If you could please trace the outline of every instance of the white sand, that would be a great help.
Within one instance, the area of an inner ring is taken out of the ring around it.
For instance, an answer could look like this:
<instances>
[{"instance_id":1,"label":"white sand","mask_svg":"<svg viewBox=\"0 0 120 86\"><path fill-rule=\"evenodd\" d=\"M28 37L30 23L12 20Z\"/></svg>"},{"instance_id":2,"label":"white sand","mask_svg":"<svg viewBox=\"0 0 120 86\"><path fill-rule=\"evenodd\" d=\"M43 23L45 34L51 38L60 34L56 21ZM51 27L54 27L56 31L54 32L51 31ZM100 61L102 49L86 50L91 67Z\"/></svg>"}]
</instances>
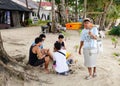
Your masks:
<instances>
[{"instance_id":1,"label":"white sand","mask_svg":"<svg viewBox=\"0 0 120 86\"><path fill-rule=\"evenodd\" d=\"M27 71L34 73L34 74L39 76L42 81L42 83L40 82L32 81L28 82L24 82L14 79L9 80L6 83L7 86L120 86L120 67L118 59L113 57L112 53L117 52L119 52L120 54L120 42L116 49L114 48L109 37L104 39L103 40L104 47L104 51L102 55L100 55L97 61L97 72L98 76L97 77L90 80L85 80L84 77L88 74L87 69L83 64L84 61L83 56L79 56L77 52L76 53L73 47L77 44L79 44L79 37L80 39L78 32L74 31L67 31L71 34L69 38L66 42L67 50L71 52L78 61L75 67L73 67L73 70L75 70L75 73L68 76L61 76L53 74L46 74L38 68L32 69L31 70L33 71ZM19 54L24 55L26 55L25 64L28 60L28 56L29 48L32 43L33 42L35 37L39 36L40 32L41 32L40 27L30 27L26 28L22 28L12 29L1 30L2 36L4 42L4 46L6 50L10 56L14 56ZM45 34L47 35L47 39L46 39L44 44L45 48L50 48L51 51L53 51L53 43L57 40L58 34ZM51 68L50 66L49 68Z\"/></svg>"}]
</instances>

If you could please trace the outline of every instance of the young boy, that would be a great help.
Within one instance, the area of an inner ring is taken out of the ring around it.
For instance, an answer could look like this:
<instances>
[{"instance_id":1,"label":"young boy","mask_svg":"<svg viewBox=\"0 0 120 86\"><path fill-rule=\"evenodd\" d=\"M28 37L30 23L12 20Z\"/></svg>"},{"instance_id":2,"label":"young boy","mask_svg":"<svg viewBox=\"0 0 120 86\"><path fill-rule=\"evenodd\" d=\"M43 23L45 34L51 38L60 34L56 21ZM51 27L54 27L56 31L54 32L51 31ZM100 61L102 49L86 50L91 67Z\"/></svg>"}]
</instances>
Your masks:
<instances>
[{"instance_id":1,"label":"young boy","mask_svg":"<svg viewBox=\"0 0 120 86\"><path fill-rule=\"evenodd\" d=\"M58 37L58 41L56 41L56 43L60 43L61 44L61 48L64 49L66 49L64 41L64 36L63 35L59 35Z\"/></svg>"},{"instance_id":2,"label":"young boy","mask_svg":"<svg viewBox=\"0 0 120 86\"><path fill-rule=\"evenodd\" d=\"M42 42L44 42L46 38L46 35L44 34L40 34L39 38L43 39L42 40ZM40 46L38 47L41 49L43 49L43 44ZM35 43L34 41L32 45L35 45Z\"/></svg>"},{"instance_id":3,"label":"young boy","mask_svg":"<svg viewBox=\"0 0 120 86\"><path fill-rule=\"evenodd\" d=\"M55 70L58 74L63 75L68 75L68 71L69 71L68 65L66 61L66 56L65 55L66 51L62 49L61 48L61 44L58 42L57 41L54 45L54 55L53 53L54 64Z\"/></svg>"}]
</instances>

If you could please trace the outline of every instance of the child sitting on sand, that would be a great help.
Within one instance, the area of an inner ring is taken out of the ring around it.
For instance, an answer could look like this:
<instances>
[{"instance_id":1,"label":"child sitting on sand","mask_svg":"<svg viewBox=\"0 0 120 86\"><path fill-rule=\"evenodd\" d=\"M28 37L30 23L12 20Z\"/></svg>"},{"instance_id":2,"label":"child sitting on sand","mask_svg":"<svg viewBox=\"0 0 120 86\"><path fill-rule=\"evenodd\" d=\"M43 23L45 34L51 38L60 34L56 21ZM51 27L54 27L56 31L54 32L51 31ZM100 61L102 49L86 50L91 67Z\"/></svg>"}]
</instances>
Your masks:
<instances>
[{"instance_id":1,"label":"child sitting on sand","mask_svg":"<svg viewBox=\"0 0 120 86\"><path fill-rule=\"evenodd\" d=\"M60 43L61 44L61 48L64 49L66 49L64 41L64 36L63 35L59 35L58 37L58 41L56 41L56 43Z\"/></svg>"},{"instance_id":2,"label":"child sitting on sand","mask_svg":"<svg viewBox=\"0 0 120 86\"><path fill-rule=\"evenodd\" d=\"M61 44L58 42L57 41L54 45L54 55L53 53L54 65L53 63L56 73L57 73L61 75L68 75L69 68L67 63L66 60L66 56L65 55L66 51L62 49L61 48Z\"/></svg>"},{"instance_id":3,"label":"child sitting on sand","mask_svg":"<svg viewBox=\"0 0 120 86\"><path fill-rule=\"evenodd\" d=\"M61 47L61 50L62 48L65 52L65 54L67 61L67 63L68 65L73 63L73 58L71 57L73 57L70 52L66 52L66 49L64 40L64 36L63 35L59 35L58 37L58 41L56 41L56 43L60 43Z\"/></svg>"}]
</instances>

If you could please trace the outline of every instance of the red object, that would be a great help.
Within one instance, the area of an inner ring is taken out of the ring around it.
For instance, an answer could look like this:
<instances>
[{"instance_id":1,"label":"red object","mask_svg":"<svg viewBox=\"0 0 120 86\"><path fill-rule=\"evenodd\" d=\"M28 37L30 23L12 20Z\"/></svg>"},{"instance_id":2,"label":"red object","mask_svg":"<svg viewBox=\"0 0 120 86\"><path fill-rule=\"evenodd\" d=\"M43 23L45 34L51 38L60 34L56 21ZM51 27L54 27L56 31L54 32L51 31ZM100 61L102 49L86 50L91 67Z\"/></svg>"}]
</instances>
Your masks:
<instances>
[{"instance_id":1,"label":"red object","mask_svg":"<svg viewBox=\"0 0 120 86\"><path fill-rule=\"evenodd\" d=\"M40 5L43 6L52 6L52 3L50 2L41 2Z\"/></svg>"}]
</instances>

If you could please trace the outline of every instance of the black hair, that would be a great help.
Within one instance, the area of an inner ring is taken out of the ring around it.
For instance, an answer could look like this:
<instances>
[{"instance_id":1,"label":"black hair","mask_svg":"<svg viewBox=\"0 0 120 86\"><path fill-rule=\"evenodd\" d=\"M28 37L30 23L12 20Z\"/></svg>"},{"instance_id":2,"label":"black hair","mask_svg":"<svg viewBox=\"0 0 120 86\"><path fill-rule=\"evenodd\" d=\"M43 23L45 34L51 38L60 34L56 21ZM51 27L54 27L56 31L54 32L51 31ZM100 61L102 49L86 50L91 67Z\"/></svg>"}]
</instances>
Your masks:
<instances>
[{"instance_id":1,"label":"black hair","mask_svg":"<svg viewBox=\"0 0 120 86\"><path fill-rule=\"evenodd\" d=\"M87 22L91 22L91 21L86 19L86 20L83 21L83 23Z\"/></svg>"},{"instance_id":2,"label":"black hair","mask_svg":"<svg viewBox=\"0 0 120 86\"><path fill-rule=\"evenodd\" d=\"M39 38L46 38L46 35L44 34L40 34Z\"/></svg>"},{"instance_id":3,"label":"black hair","mask_svg":"<svg viewBox=\"0 0 120 86\"><path fill-rule=\"evenodd\" d=\"M62 49L61 48L61 44L58 42L57 41L54 45L54 48L58 50Z\"/></svg>"},{"instance_id":4,"label":"black hair","mask_svg":"<svg viewBox=\"0 0 120 86\"><path fill-rule=\"evenodd\" d=\"M58 38L59 40L61 38L62 39L65 37L63 35L59 35Z\"/></svg>"},{"instance_id":5,"label":"black hair","mask_svg":"<svg viewBox=\"0 0 120 86\"><path fill-rule=\"evenodd\" d=\"M42 42L42 38L37 37L36 39L35 37L35 43L38 44L40 42Z\"/></svg>"}]
</instances>

